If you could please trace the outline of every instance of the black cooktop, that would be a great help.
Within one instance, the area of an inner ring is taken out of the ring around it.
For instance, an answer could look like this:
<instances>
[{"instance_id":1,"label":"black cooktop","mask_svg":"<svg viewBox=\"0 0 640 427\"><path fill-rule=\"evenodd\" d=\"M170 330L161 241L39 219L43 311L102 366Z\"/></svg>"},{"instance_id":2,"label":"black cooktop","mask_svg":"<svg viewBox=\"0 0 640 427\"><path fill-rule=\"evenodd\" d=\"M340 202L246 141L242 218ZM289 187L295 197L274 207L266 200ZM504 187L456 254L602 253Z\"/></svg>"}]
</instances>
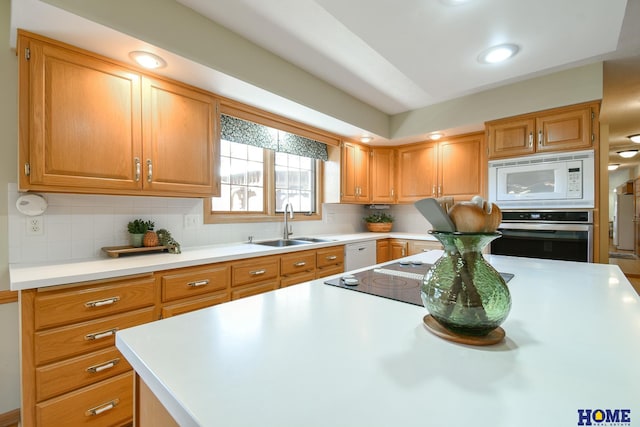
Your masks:
<instances>
[{"instance_id":1,"label":"black cooktop","mask_svg":"<svg viewBox=\"0 0 640 427\"><path fill-rule=\"evenodd\" d=\"M388 265L384 265L377 268L357 273L351 275L347 274L335 279L328 280L324 282L326 284L387 298L416 305L423 306L420 291L423 278L432 264L417 262L413 263L403 262L397 262ZM499 273L507 283L515 275L508 273Z\"/></svg>"}]
</instances>

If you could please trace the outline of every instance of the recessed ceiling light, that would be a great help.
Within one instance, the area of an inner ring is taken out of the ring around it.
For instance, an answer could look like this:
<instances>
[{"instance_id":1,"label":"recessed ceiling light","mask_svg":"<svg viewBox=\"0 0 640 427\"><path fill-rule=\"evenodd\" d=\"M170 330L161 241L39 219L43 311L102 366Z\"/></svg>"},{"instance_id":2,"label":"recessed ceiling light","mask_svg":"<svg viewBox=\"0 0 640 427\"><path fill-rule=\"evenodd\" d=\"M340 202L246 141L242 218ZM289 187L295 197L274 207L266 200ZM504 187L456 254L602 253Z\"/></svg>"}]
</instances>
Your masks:
<instances>
[{"instance_id":1,"label":"recessed ceiling light","mask_svg":"<svg viewBox=\"0 0 640 427\"><path fill-rule=\"evenodd\" d=\"M152 53L143 51L133 51L129 53L129 57L135 61L141 66L148 69L155 69L164 67L167 65L165 60L158 56Z\"/></svg>"},{"instance_id":2,"label":"recessed ceiling light","mask_svg":"<svg viewBox=\"0 0 640 427\"><path fill-rule=\"evenodd\" d=\"M628 137L632 142L636 143L640 143L640 134L629 135Z\"/></svg>"},{"instance_id":3,"label":"recessed ceiling light","mask_svg":"<svg viewBox=\"0 0 640 427\"><path fill-rule=\"evenodd\" d=\"M431 134L430 133L429 138L432 140L437 140L441 139L444 135L441 133L439 132L435 132Z\"/></svg>"},{"instance_id":4,"label":"recessed ceiling light","mask_svg":"<svg viewBox=\"0 0 640 427\"><path fill-rule=\"evenodd\" d=\"M621 165L619 164L609 164L608 166L608 170L611 171L615 171L613 170L619 169L617 168Z\"/></svg>"},{"instance_id":5,"label":"recessed ceiling light","mask_svg":"<svg viewBox=\"0 0 640 427\"><path fill-rule=\"evenodd\" d=\"M373 139L373 137L371 136L365 135L360 137L360 142L364 143L368 143L372 141Z\"/></svg>"},{"instance_id":6,"label":"recessed ceiling light","mask_svg":"<svg viewBox=\"0 0 640 427\"><path fill-rule=\"evenodd\" d=\"M519 50L519 46L512 44L500 44L492 47L482 52L477 58L480 63L490 64L499 63L504 61L514 56Z\"/></svg>"},{"instance_id":7,"label":"recessed ceiling light","mask_svg":"<svg viewBox=\"0 0 640 427\"><path fill-rule=\"evenodd\" d=\"M631 158L638 154L638 150L636 149L632 150L630 150L618 151L617 154L624 158Z\"/></svg>"}]
</instances>

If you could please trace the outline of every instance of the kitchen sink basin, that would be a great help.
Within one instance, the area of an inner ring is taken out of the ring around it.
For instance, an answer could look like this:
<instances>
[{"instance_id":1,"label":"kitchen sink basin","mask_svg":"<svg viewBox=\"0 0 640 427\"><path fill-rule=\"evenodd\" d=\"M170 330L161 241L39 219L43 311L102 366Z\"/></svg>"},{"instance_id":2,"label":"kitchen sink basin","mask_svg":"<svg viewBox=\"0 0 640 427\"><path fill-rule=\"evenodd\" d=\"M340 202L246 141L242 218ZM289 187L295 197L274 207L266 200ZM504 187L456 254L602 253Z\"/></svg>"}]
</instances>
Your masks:
<instances>
[{"instance_id":1,"label":"kitchen sink basin","mask_svg":"<svg viewBox=\"0 0 640 427\"><path fill-rule=\"evenodd\" d=\"M295 240L304 241L314 243L331 242L336 240L333 239L327 239L308 237L296 237Z\"/></svg>"},{"instance_id":2,"label":"kitchen sink basin","mask_svg":"<svg viewBox=\"0 0 640 427\"><path fill-rule=\"evenodd\" d=\"M312 243L311 241L294 239L279 239L275 240L265 241L259 242L255 242L255 244L276 247L282 247L300 245L308 244Z\"/></svg>"}]
</instances>

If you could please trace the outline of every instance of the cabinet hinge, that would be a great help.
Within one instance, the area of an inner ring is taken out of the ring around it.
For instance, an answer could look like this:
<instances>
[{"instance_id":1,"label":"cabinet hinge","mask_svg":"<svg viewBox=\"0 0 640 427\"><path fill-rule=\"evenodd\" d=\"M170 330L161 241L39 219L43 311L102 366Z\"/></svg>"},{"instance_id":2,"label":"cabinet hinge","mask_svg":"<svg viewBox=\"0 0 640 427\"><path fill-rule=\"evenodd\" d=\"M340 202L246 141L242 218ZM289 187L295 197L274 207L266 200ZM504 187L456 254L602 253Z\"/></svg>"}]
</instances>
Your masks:
<instances>
[{"instance_id":1,"label":"cabinet hinge","mask_svg":"<svg viewBox=\"0 0 640 427\"><path fill-rule=\"evenodd\" d=\"M27 161L24 166L24 170L25 176L30 176L30 165Z\"/></svg>"},{"instance_id":2,"label":"cabinet hinge","mask_svg":"<svg viewBox=\"0 0 640 427\"><path fill-rule=\"evenodd\" d=\"M30 48L25 48L25 60L30 60Z\"/></svg>"},{"instance_id":3,"label":"cabinet hinge","mask_svg":"<svg viewBox=\"0 0 640 427\"><path fill-rule=\"evenodd\" d=\"M591 136L591 141L594 142L595 142L595 135L593 132Z\"/></svg>"},{"instance_id":4,"label":"cabinet hinge","mask_svg":"<svg viewBox=\"0 0 640 427\"><path fill-rule=\"evenodd\" d=\"M591 114L591 119L594 120L595 118L595 112L592 111Z\"/></svg>"}]
</instances>

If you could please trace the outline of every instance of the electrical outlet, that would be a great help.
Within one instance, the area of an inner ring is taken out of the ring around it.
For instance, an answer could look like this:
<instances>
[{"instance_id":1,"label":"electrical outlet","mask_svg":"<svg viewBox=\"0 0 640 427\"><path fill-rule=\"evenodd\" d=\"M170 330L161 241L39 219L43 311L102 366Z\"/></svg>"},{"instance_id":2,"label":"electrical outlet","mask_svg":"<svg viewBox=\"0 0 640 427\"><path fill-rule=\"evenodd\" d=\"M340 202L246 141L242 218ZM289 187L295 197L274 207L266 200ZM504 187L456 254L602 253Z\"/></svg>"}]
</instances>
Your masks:
<instances>
[{"instance_id":1,"label":"electrical outlet","mask_svg":"<svg viewBox=\"0 0 640 427\"><path fill-rule=\"evenodd\" d=\"M32 236L40 236L44 234L43 217L41 216L34 216L32 217L28 217L26 222L27 226L26 230L26 234Z\"/></svg>"},{"instance_id":2,"label":"electrical outlet","mask_svg":"<svg viewBox=\"0 0 640 427\"><path fill-rule=\"evenodd\" d=\"M199 215L195 214L187 214L185 215L184 216L184 228L187 229L194 229L198 227L199 223Z\"/></svg>"}]
</instances>

